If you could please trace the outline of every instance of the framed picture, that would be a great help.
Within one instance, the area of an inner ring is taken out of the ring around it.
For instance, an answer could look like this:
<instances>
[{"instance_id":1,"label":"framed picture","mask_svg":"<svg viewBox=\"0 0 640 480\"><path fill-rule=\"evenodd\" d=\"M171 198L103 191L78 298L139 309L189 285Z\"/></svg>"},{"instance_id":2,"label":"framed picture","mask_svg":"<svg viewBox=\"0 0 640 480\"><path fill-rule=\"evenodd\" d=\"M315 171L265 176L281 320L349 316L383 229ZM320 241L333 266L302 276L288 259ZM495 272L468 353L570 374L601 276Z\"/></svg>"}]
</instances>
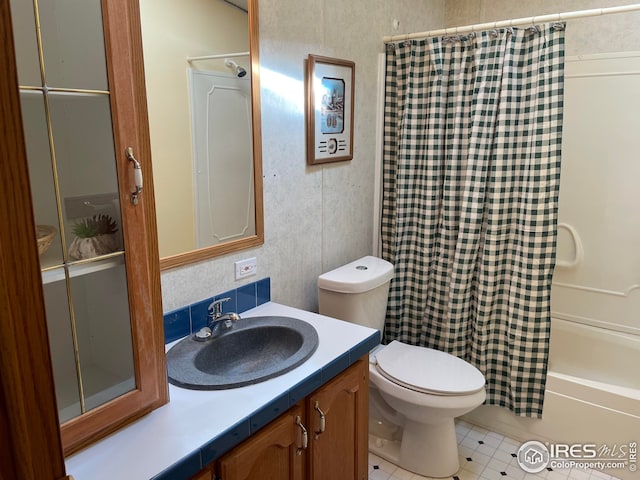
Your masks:
<instances>
[{"instance_id":1,"label":"framed picture","mask_svg":"<svg viewBox=\"0 0 640 480\"><path fill-rule=\"evenodd\" d=\"M307 163L311 165L332 162L351 160L353 156L353 122L355 62L319 56L310 54L307 61L306 92Z\"/></svg>"}]
</instances>

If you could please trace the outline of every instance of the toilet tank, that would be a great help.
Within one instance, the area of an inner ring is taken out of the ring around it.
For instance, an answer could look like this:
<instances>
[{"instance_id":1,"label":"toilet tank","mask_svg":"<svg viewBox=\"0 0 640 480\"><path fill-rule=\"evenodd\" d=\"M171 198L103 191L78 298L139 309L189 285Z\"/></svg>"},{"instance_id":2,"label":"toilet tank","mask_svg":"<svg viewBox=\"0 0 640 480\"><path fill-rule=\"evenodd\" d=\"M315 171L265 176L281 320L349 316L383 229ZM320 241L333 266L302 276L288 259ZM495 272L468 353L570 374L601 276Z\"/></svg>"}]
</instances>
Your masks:
<instances>
[{"instance_id":1,"label":"toilet tank","mask_svg":"<svg viewBox=\"0 0 640 480\"><path fill-rule=\"evenodd\" d=\"M367 256L360 259L325 273L318 277L319 314L325 315L383 331L384 326L388 294L390 282L393 275L393 265L385 260L371 256Z\"/></svg>"}]
</instances>

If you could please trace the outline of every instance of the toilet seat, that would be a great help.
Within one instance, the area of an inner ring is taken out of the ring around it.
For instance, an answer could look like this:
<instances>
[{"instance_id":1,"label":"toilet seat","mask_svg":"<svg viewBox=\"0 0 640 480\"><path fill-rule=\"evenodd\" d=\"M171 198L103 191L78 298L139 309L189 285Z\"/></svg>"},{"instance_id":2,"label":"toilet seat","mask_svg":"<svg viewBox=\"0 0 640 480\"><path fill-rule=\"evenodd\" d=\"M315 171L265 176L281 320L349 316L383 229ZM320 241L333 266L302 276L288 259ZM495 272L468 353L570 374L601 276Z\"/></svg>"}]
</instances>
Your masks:
<instances>
[{"instance_id":1,"label":"toilet seat","mask_svg":"<svg viewBox=\"0 0 640 480\"><path fill-rule=\"evenodd\" d=\"M485 379L483 375L477 368L465 361L450 354L429 348L410 345L393 340L389 345L375 352L375 365L378 372L390 381L409 389L424 393L435 395L466 395L474 393L484 388L485 384Z\"/></svg>"}]
</instances>

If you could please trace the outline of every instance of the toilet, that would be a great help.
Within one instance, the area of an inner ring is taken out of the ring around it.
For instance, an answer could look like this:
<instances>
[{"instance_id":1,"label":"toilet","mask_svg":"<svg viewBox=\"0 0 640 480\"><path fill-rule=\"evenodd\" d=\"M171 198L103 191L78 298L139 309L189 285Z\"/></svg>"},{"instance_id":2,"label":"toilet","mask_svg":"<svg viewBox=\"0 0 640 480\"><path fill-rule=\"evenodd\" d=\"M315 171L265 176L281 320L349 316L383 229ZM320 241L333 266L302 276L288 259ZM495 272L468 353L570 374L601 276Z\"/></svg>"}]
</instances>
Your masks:
<instances>
[{"instance_id":1,"label":"toilet","mask_svg":"<svg viewBox=\"0 0 640 480\"><path fill-rule=\"evenodd\" d=\"M369 451L407 470L429 477L449 477L459 469L459 463L454 418L469 412L483 403L486 397L484 376L478 369L462 359L438 350L393 341L387 345L381 345L370 351L370 388ZM383 331L388 293L394 267L386 261L370 255L321 275L318 279L319 313Z\"/></svg>"}]
</instances>

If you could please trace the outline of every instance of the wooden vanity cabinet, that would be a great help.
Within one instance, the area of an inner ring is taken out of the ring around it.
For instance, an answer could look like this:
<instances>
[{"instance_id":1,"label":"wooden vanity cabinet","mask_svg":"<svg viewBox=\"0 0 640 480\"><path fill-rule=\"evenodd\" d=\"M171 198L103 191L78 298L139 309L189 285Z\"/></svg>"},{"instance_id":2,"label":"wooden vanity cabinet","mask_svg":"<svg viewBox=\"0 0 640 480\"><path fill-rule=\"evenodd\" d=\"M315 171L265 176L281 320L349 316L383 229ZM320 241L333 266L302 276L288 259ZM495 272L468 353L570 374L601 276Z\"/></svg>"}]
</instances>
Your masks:
<instances>
[{"instance_id":1,"label":"wooden vanity cabinet","mask_svg":"<svg viewBox=\"0 0 640 480\"><path fill-rule=\"evenodd\" d=\"M368 424L368 361L364 357L241 444L219 459L215 468L218 480L297 480L301 479L332 480L367 480ZM199 480L209 480L212 469L208 466L193 478ZM305 448L304 431L307 439Z\"/></svg>"},{"instance_id":2,"label":"wooden vanity cabinet","mask_svg":"<svg viewBox=\"0 0 640 480\"><path fill-rule=\"evenodd\" d=\"M230 480L304 480L306 454L305 449L305 441L308 445L308 437L304 440L304 408L303 404L297 404L246 441L222 457L218 463L219 478Z\"/></svg>"},{"instance_id":3,"label":"wooden vanity cabinet","mask_svg":"<svg viewBox=\"0 0 640 480\"><path fill-rule=\"evenodd\" d=\"M209 465L193 476L188 480L214 480L216 477L215 473L216 463L214 462Z\"/></svg>"},{"instance_id":4,"label":"wooden vanity cabinet","mask_svg":"<svg viewBox=\"0 0 640 480\"><path fill-rule=\"evenodd\" d=\"M366 480L368 472L368 360L364 358L309 396L306 402L308 423L310 431L310 458L307 479L312 480L338 479L343 480Z\"/></svg>"}]
</instances>

